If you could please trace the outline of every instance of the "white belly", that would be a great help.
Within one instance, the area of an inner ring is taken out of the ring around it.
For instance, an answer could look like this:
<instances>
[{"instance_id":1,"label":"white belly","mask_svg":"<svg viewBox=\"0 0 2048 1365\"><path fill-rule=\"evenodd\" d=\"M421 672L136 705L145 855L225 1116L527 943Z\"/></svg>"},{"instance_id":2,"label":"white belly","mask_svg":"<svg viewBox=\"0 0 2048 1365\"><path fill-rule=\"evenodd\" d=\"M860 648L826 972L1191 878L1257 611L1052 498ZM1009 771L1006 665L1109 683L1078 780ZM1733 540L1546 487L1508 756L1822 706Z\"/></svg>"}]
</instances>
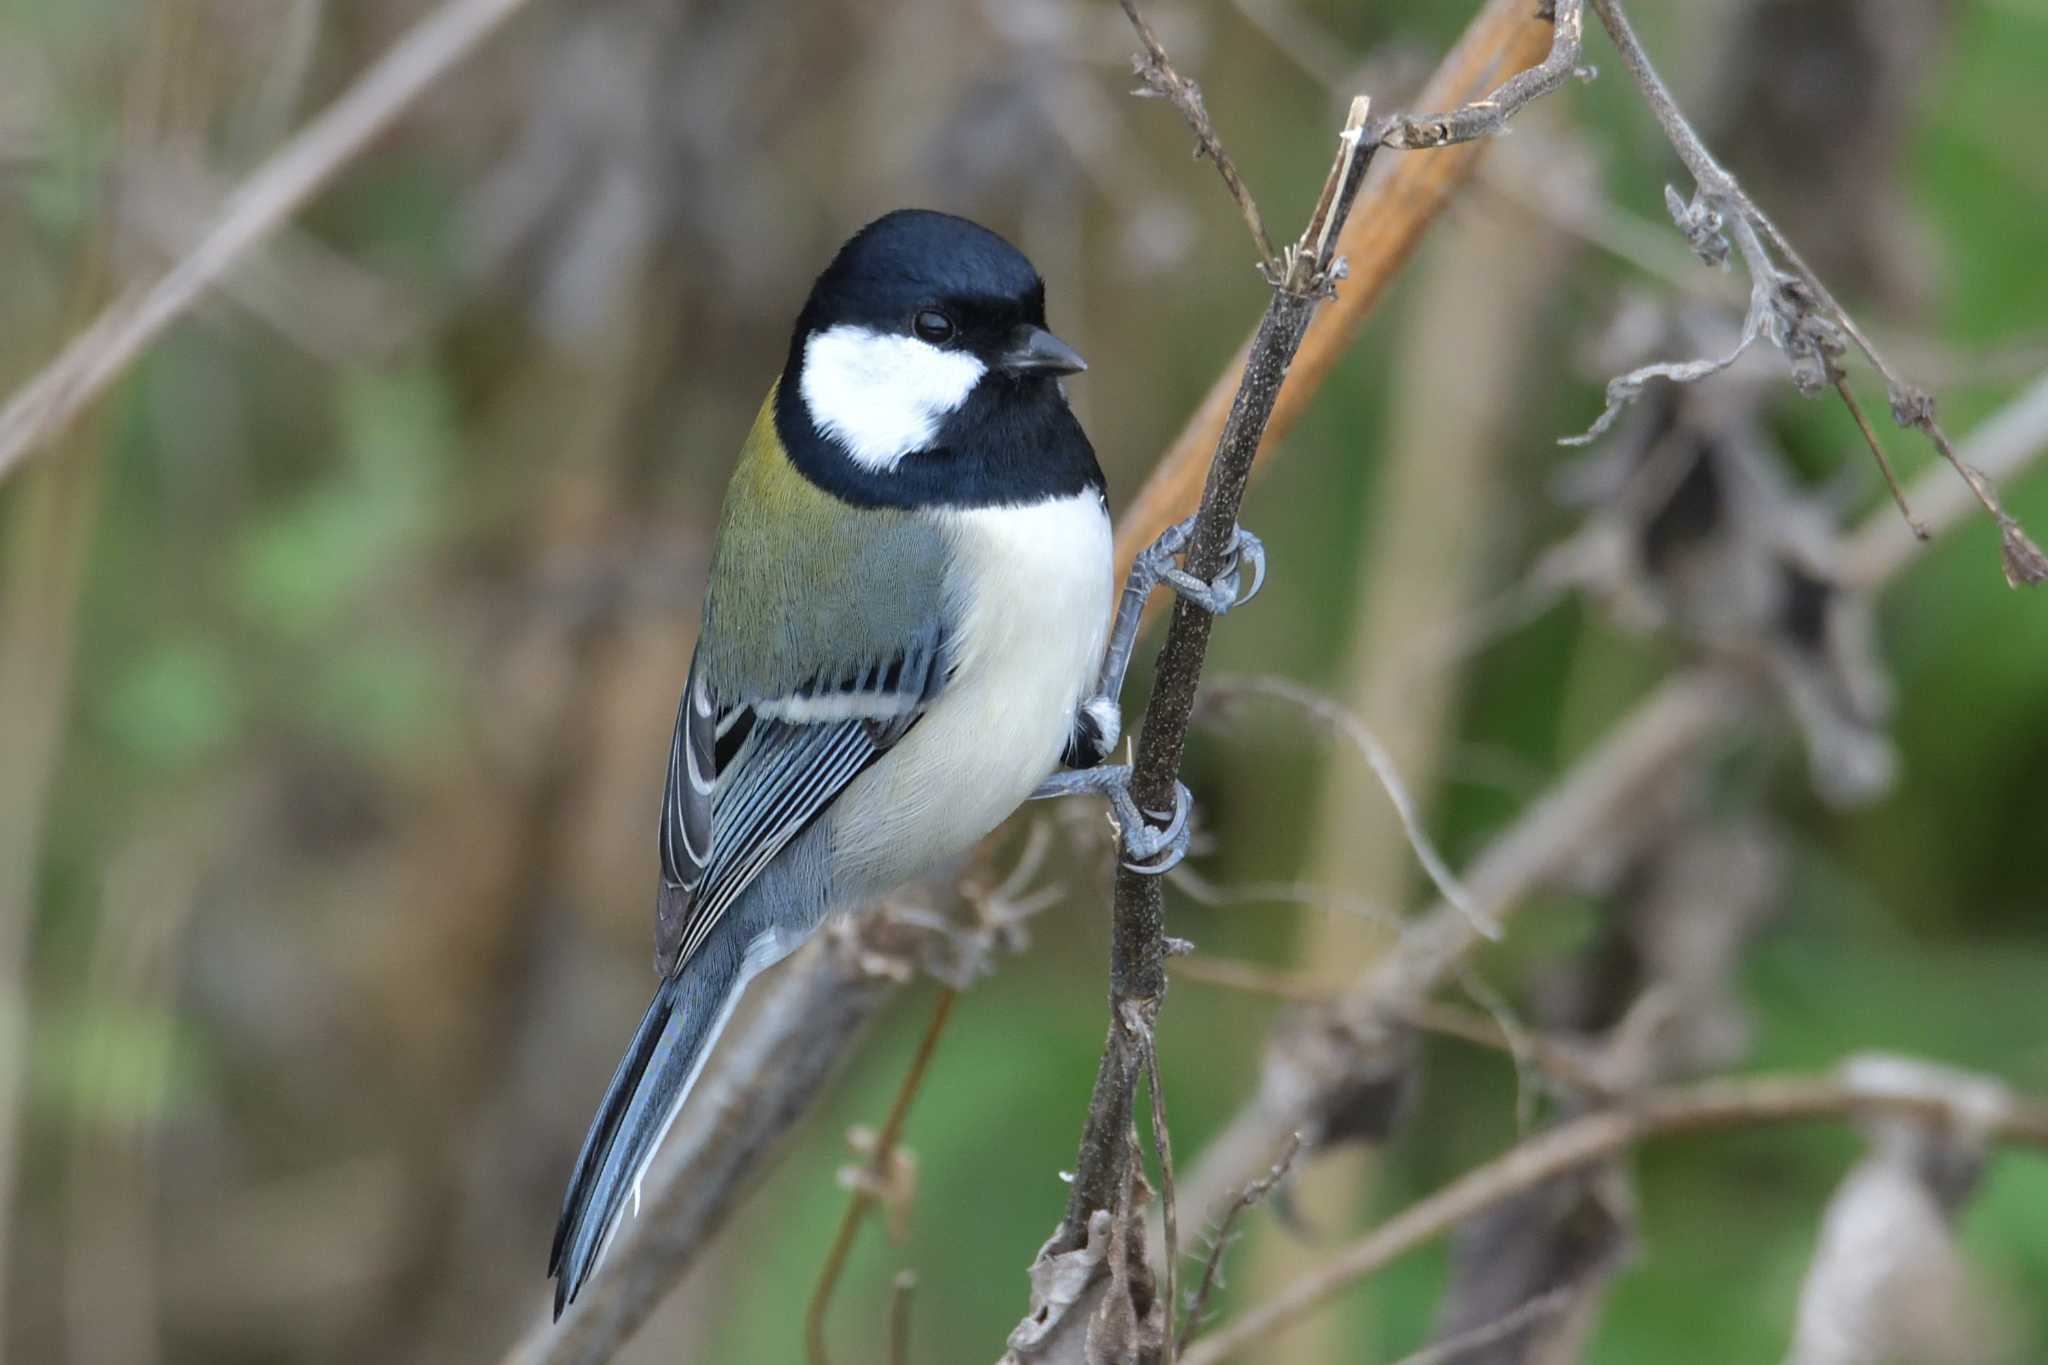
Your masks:
<instances>
[{"instance_id":1,"label":"white belly","mask_svg":"<svg viewBox=\"0 0 2048 1365\"><path fill-rule=\"evenodd\" d=\"M1112 540L1107 512L1095 491L1031 507L945 510L933 513L953 547L947 595L956 604L952 675L946 689L900 743L851 785L835 807L835 900L846 903L869 901L965 850L1006 818L1055 767L1071 732L1075 710L1094 683L1106 641L1111 603Z\"/></svg>"}]
</instances>

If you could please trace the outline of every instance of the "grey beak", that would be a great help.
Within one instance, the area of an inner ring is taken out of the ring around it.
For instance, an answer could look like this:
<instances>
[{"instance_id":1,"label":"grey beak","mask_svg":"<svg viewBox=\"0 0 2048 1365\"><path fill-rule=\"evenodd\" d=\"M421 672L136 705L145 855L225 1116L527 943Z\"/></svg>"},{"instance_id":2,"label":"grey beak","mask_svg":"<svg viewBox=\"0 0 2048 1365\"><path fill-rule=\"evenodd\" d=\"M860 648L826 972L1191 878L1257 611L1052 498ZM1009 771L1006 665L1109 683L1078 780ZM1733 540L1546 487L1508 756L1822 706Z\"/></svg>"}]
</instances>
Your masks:
<instances>
[{"instance_id":1,"label":"grey beak","mask_svg":"<svg viewBox=\"0 0 2048 1365\"><path fill-rule=\"evenodd\" d=\"M1014 374L1040 374L1061 375L1086 371L1086 362L1072 347L1043 328L1025 324L1012 331L1009 348L997 358L998 367Z\"/></svg>"}]
</instances>

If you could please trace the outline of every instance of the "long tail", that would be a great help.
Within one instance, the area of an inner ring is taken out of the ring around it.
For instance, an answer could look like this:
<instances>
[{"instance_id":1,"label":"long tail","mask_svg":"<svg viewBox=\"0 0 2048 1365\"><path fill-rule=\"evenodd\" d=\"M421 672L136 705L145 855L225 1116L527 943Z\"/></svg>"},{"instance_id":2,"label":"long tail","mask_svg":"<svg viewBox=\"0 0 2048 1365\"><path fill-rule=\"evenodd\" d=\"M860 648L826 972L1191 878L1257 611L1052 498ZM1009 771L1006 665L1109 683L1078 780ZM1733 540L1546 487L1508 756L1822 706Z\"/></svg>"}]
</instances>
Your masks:
<instances>
[{"instance_id":1,"label":"long tail","mask_svg":"<svg viewBox=\"0 0 2048 1365\"><path fill-rule=\"evenodd\" d=\"M745 982L739 959L714 938L676 974L662 982L609 1086L579 1154L550 1251L549 1273L555 1280L554 1314L557 1321L592 1273L641 1178L696 1079Z\"/></svg>"}]
</instances>

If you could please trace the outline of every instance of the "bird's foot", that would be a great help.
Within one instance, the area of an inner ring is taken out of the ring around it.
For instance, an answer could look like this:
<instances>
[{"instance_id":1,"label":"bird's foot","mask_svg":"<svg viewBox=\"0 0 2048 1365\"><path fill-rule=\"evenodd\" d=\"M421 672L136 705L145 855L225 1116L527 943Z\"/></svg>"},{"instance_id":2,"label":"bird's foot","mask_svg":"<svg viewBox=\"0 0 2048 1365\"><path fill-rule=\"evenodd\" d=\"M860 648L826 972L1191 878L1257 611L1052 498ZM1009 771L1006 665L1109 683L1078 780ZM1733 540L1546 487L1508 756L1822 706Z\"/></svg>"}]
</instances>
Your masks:
<instances>
[{"instance_id":1,"label":"bird's foot","mask_svg":"<svg viewBox=\"0 0 2048 1365\"><path fill-rule=\"evenodd\" d=\"M1265 553L1260 539L1240 526L1234 527L1223 565L1215 578L1206 582L1175 563L1175 558L1185 550L1192 536L1196 518L1192 516L1169 528L1139 556L1132 578L1142 572L1154 582L1170 585L1180 596L1216 616L1252 600L1262 588L1266 570ZM1249 588L1244 583L1246 569L1250 574Z\"/></svg>"},{"instance_id":2,"label":"bird's foot","mask_svg":"<svg viewBox=\"0 0 2048 1365\"><path fill-rule=\"evenodd\" d=\"M1191 835L1189 824L1192 800L1186 785L1175 782L1174 805L1170 812L1142 812L1130 792L1131 768L1127 765L1101 765L1095 767L1063 771L1050 776L1032 793L1032 800L1079 794L1098 794L1107 798L1122 832L1127 857L1123 865L1136 873L1158 876L1170 870L1187 856ZM1165 821L1164 827L1153 824L1153 820Z\"/></svg>"}]
</instances>

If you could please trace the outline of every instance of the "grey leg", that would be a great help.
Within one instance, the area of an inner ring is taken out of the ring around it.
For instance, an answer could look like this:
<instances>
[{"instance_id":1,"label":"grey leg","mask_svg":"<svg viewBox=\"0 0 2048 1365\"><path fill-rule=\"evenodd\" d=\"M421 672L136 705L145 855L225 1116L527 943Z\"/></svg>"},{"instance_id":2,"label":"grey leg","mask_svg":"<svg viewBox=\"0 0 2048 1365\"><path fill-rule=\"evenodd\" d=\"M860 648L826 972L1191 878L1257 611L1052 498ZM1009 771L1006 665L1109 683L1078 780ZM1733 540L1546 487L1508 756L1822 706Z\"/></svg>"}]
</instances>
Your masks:
<instances>
[{"instance_id":1,"label":"grey leg","mask_svg":"<svg viewBox=\"0 0 2048 1365\"><path fill-rule=\"evenodd\" d=\"M1266 563L1261 541L1243 528L1236 528L1224 567L1213 582L1198 579L1174 562L1191 537L1195 519L1190 517L1167 530L1138 557L1123 589L1096 689L1080 708L1067 757L1073 768L1053 775L1032 794L1035 800L1085 792L1109 795L1136 861L1125 864L1134 870L1153 874L1167 872L1185 856L1188 842L1187 817L1189 797L1185 786L1177 784L1175 807L1168 830L1156 830L1143 818L1128 793L1129 769L1125 765L1098 765L1113 750L1121 732L1120 696L1147 600L1158 585L1166 584L1192 603L1218 616L1252 599L1263 585ZM1245 569L1251 570L1249 588L1243 584Z\"/></svg>"}]
</instances>

